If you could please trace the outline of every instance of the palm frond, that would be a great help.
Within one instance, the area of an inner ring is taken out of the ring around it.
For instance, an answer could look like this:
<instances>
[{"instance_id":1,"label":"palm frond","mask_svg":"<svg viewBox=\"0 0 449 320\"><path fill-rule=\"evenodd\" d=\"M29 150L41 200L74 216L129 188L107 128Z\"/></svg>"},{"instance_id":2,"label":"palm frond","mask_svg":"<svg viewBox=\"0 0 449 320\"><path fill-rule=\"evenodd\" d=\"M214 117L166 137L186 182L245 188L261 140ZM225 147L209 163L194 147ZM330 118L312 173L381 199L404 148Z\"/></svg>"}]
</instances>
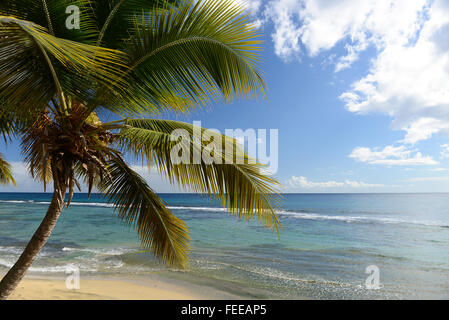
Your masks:
<instances>
[{"instance_id":1,"label":"palm frond","mask_svg":"<svg viewBox=\"0 0 449 320\"><path fill-rule=\"evenodd\" d=\"M214 0L181 2L174 8L166 6L164 10L157 10L135 16L134 28L130 30L131 37L124 44L124 49L130 58L130 69L127 81L134 84L121 93L121 105L126 104L128 113L154 113L154 109L148 106L155 106L160 109L176 110L183 112L197 106L201 106L219 98L223 98L228 101L236 97L248 97L264 93L264 81L256 67L259 60L260 42L257 31L246 14L244 9L231 0L218 1Z\"/></svg>"},{"instance_id":2,"label":"palm frond","mask_svg":"<svg viewBox=\"0 0 449 320\"><path fill-rule=\"evenodd\" d=\"M2 136L5 142L6 142L11 139L11 136L15 135L17 127L18 127L18 120L14 118L13 114L9 110L9 109L5 104L0 101L0 136Z\"/></svg>"},{"instance_id":3,"label":"palm frond","mask_svg":"<svg viewBox=\"0 0 449 320\"><path fill-rule=\"evenodd\" d=\"M121 150L129 152L139 159L146 159L148 166L156 165L172 184L220 198L223 205L236 217L260 221L278 231L280 224L275 212L279 197L277 180L265 172L266 167L252 160L232 138L220 135L212 141L198 140L195 135L198 129L203 134L206 129L175 121L143 119L103 124L97 115L100 108L120 115L157 114L164 110L186 111L219 99L228 101L237 97L247 97L265 93L265 84L257 68L261 41L244 8L228 0L2 0L0 4L0 134L5 137L21 132L23 155L32 176L46 183L52 179L56 186L69 191L68 206L80 177L88 184L89 194L95 185L117 209L120 218L136 228L144 247L151 249L161 261L174 266L184 266L188 257L189 239L186 225L171 212L143 179L122 160ZM170 154L178 143L190 149L189 159L206 154L213 158L212 162L174 163ZM77 5L81 10L81 30L70 30L65 27L66 5ZM14 182L9 164L0 156L0 183ZM182 128L187 134L187 139L173 140L172 131Z\"/></svg>"},{"instance_id":4,"label":"palm frond","mask_svg":"<svg viewBox=\"0 0 449 320\"><path fill-rule=\"evenodd\" d=\"M119 142L123 150L135 155L140 159L146 159L149 167L155 165L163 175L167 177L172 184L177 183L179 187L209 194L211 196L217 196L221 199L222 205L230 210L231 214L236 215L240 218L253 219L260 221L278 231L280 223L276 215L275 210L279 203L280 198L278 193L279 183L265 172L265 167L252 159L239 147L234 139L221 135L217 140L199 141L195 136L195 129L204 134L205 128L195 127L191 124L175 121L151 119L126 120L126 127L121 130L118 136ZM177 163L173 161L171 152L177 143L182 143L189 152L190 163ZM194 163L193 159L195 152L200 155L209 154L221 161L211 161L207 165L201 157L201 163ZM172 132L180 129L185 130L187 137L180 141L172 139ZM236 160L240 157L240 162Z\"/></svg>"},{"instance_id":5,"label":"palm frond","mask_svg":"<svg viewBox=\"0 0 449 320\"><path fill-rule=\"evenodd\" d=\"M121 85L120 81L126 57L120 52L79 43L55 37L50 34L42 27L31 22L8 16L0 16L0 78L0 98L5 100L8 104L28 109L33 108L40 110L49 104L50 99L59 93L59 98L63 100L62 93L73 96L77 96L85 99L92 94L92 83L97 82L107 86L113 83L117 86Z\"/></svg>"},{"instance_id":6,"label":"palm frond","mask_svg":"<svg viewBox=\"0 0 449 320\"><path fill-rule=\"evenodd\" d=\"M95 44L95 39L98 33L97 28L89 0L2 0L0 4L0 15L11 16L24 20L31 21L36 24L45 27L53 35L60 38L86 43ZM80 29L67 29L66 22L69 16L66 9L70 6L75 6L79 9Z\"/></svg>"},{"instance_id":7,"label":"palm frond","mask_svg":"<svg viewBox=\"0 0 449 320\"><path fill-rule=\"evenodd\" d=\"M124 40L129 37L129 31L134 27L133 22L133 18L137 15L141 15L145 12L150 12L164 6L162 5L175 5L178 0L92 0L88 0L93 13L94 22L97 26L98 31L95 44L110 48L118 49L122 48Z\"/></svg>"},{"instance_id":8,"label":"palm frond","mask_svg":"<svg viewBox=\"0 0 449 320\"><path fill-rule=\"evenodd\" d=\"M162 201L147 184L143 178L126 165L124 161L119 158L114 158L108 163L108 167L112 180L110 181L106 179L100 185L100 189L115 206L119 213L119 217L128 223L136 227L142 243L143 247L151 249L154 253L161 261L170 265L182 267L186 265L189 249L189 237L185 223L170 212Z\"/></svg>"},{"instance_id":9,"label":"palm frond","mask_svg":"<svg viewBox=\"0 0 449 320\"><path fill-rule=\"evenodd\" d=\"M52 180L51 155L50 157L49 148L45 140L52 138L48 129L53 123L51 119L48 115L44 114L39 117L34 122L29 128L28 127L22 136L21 146L24 157L24 161L28 164L28 168L31 175L35 179L43 182L44 186L44 191L45 193L47 183Z\"/></svg>"},{"instance_id":10,"label":"palm frond","mask_svg":"<svg viewBox=\"0 0 449 320\"><path fill-rule=\"evenodd\" d=\"M16 185L16 183L12 175L11 165L3 159L2 154L0 154L0 184L7 184L11 183L14 185Z\"/></svg>"}]
</instances>

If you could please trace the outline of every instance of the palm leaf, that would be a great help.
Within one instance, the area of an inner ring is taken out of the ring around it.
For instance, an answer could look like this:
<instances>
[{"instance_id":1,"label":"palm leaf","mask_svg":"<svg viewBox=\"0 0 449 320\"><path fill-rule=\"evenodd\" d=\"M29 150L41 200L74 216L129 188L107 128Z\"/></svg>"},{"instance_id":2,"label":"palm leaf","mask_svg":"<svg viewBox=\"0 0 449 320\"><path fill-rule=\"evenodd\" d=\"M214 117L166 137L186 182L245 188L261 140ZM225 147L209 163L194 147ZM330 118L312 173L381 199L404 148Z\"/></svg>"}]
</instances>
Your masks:
<instances>
[{"instance_id":1,"label":"palm leaf","mask_svg":"<svg viewBox=\"0 0 449 320\"><path fill-rule=\"evenodd\" d=\"M162 201L151 189L143 178L126 165L124 161L119 158L113 158L109 163L109 171L113 181L106 180L99 186L101 191L105 194L109 201L114 204L119 213L119 217L128 223L136 227L144 247L151 249L162 262L175 266L185 266L187 260L189 248L189 238L186 226L183 221L179 219L170 212Z\"/></svg>"},{"instance_id":2,"label":"palm leaf","mask_svg":"<svg viewBox=\"0 0 449 320\"><path fill-rule=\"evenodd\" d=\"M163 175L167 177L172 184L177 183L182 188L217 196L221 199L222 205L230 210L231 214L236 215L240 218L253 219L263 222L278 231L280 223L275 213L275 209L279 201L278 189L279 183L264 171L265 166L254 161L238 147L234 139L221 135L219 141L200 142L195 138L194 131L199 129L203 134L205 129L196 127L190 124L176 121L149 119L126 120L126 127L119 132L119 143L124 150L136 155L138 159L146 159L150 168L154 164ZM207 150L222 161L206 164L203 160L199 163L181 164L174 163L170 153L177 143L185 143L187 149L191 151L190 158L196 152L202 155L207 146L212 148ZM171 135L173 131L179 129L185 130L188 135L188 139L183 139L179 142L172 139ZM231 158L229 158L229 150L232 150ZM233 159L231 163L225 159ZM240 157L241 162L236 161ZM229 148L230 144L234 148Z\"/></svg>"},{"instance_id":3,"label":"palm leaf","mask_svg":"<svg viewBox=\"0 0 449 320\"><path fill-rule=\"evenodd\" d=\"M50 155L48 151L48 147L42 140L48 137L48 133L43 135L36 133L36 128L45 128L52 120L46 115L42 115L33 122L29 127L24 130L21 143L22 153L24 156L24 160L28 165L29 172L33 178L39 181L42 181L44 185L44 193L46 190L46 184L52 180L51 159Z\"/></svg>"},{"instance_id":4,"label":"palm leaf","mask_svg":"<svg viewBox=\"0 0 449 320\"><path fill-rule=\"evenodd\" d=\"M197 106L201 106L219 98L230 100L236 97L246 97L264 93L264 81L256 68L259 58L260 43L259 36L250 20L245 14L245 9L228 0L222 1L207 0L183 2L173 8L166 6L164 10L157 10L136 16L133 29L129 30L131 36L124 44L124 49L130 58L130 69L127 80L133 84L121 93L120 103L106 100L104 104L117 111L118 106L126 105L125 111L132 114L145 112L154 113L154 108L184 111Z\"/></svg>"},{"instance_id":5,"label":"palm leaf","mask_svg":"<svg viewBox=\"0 0 449 320\"><path fill-rule=\"evenodd\" d=\"M0 4L0 15L13 16L23 20L31 21L46 28L53 35L60 38L87 43L94 44L98 33L93 14L89 0L2 0ZM70 29L66 27L66 21L69 15L65 10L70 6L76 6L80 12L80 29Z\"/></svg>"},{"instance_id":6,"label":"palm leaf","mask_svg":"<svg viewBox=\"0 0 449 320\"><path fill-rule=\"evenodd\" d=\"M16 183L12 175L11 167L9 163L6 162L3 158L1 154L0 155L0 184L7 184L11 183L14 185L16 185Z\"/></svg>"},{"instance_id":7,"label":"palm leaf","mask_svg":"<svg viewBox=\"0 0 449 320\"><path fill-rule=\"evenodd\" d=\"M31 22L22 20L12 17L0 16L0 63L0 98L5 99L8 104L22 108L32 108L41 109L49 104L50 99L58 92L61 105L64 105L63 93L67 95L78 96L85 99L92 94L92 83L97 82L107 86L112 83L119 87L125 59L124 55L116 51L92 46L54 37L42 27Z\"/></svg>"}]
</instances>

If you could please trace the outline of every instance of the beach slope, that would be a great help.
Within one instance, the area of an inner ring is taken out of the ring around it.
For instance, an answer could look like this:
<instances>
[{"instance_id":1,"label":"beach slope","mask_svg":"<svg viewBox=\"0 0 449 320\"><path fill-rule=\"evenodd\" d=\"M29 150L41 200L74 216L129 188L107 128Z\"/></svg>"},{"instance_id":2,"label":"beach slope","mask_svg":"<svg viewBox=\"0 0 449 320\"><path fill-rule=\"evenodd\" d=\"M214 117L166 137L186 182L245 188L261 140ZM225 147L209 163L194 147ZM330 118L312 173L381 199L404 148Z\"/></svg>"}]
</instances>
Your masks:
<instances>
[{"instance_id":1,"label":"beach slope","mask_svg":"<svg viewBox=\"0 0 449 320\"><path fill-rule=\"evenodd\" d=\"M198 288L190 288L171 284L155 280L154 281L103 279L90 279L81 281L79 289L67 289L65 280L61 279L43 279L25 278L19 285L10 297L9 300L117 300L188 300L225 299L237 299L238 297L216 290L209 288L205 290Z\"/></svg>"}]
</instances>

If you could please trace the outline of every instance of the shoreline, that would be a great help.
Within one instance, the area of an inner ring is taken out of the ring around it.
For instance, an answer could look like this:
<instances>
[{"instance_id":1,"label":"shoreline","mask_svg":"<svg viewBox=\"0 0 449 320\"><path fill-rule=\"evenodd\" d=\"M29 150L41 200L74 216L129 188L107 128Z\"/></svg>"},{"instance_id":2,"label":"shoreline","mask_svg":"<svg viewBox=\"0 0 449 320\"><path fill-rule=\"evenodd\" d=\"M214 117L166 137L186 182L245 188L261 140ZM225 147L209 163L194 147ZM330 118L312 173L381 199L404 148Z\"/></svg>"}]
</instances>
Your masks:
<instances>
[{"instance_id":1,"label":"shoreline","mask_svg":"<svg viewBox=\"0 0 449 320\"><path fill-rule=\"evenodd\" d=\"M80 289L68 289L66 286L66 275L39 275L29 274L21 281L16 289L11 295L8 300L228 300L251 299L248 297L230 293L208 286L194 284L182 281L173 281L159 277L148 277L128 275L127 276L101 275L85 275L80 278Z\"/></svg>"}]
</instances>

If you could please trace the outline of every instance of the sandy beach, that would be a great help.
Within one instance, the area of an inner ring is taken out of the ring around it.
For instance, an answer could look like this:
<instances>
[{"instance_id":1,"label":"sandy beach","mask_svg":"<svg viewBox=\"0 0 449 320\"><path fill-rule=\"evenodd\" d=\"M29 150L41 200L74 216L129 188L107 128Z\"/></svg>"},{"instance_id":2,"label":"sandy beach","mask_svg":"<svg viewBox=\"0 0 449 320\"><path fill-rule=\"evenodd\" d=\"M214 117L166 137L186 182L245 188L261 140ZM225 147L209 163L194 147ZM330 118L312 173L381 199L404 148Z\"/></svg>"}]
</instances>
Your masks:
<instances>
[{"instance_id":1,"label":"sandy beach","mask_svg":"<svg viewBox=\"0 0 449 320\"><path fill-rule=\"evenodd\" d=\"M65 279L63 278L37 278L29 277L24 279L10 297L9 300L199 300L216 299L220 300L239 299L239 296L234 295L207 287L183 284L179 285L159 280L149 279L145 280L140 278L118 279L109 278L80 280L80 289L67 289Z\"/></svg>"}]
</instances>

